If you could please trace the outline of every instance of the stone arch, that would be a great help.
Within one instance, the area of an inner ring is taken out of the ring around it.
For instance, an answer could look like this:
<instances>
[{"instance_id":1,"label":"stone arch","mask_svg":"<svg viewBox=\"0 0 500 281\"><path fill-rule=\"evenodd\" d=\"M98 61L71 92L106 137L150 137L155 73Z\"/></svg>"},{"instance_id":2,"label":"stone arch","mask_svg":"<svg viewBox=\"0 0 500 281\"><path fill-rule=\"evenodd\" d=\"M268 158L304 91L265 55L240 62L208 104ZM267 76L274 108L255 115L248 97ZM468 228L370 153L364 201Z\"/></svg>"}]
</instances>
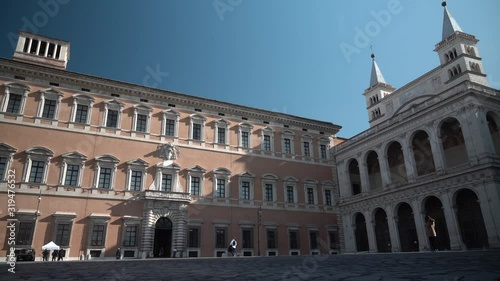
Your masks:
<instances>
[{"instance_id":1,"label":"stone arch","mask_svg":"<svg viewBox=\"0 0 500 281\"><path fill-rule=\"evenodd\" d=\"M424 216L429 216L435 219L436 241L438 250L451 250L449 236L447 228L447 224L443 208L442 201L437 197L432 195L425 198L422 202L424 212Z\"/></svg>"},{"instance_id":2,"label":"stone arch","mask_svg":"<svg viewBox=\"0 0 500 281\"><path fill-rule=\"evenodd\" d=\"M359 252L369 251L369 247L367 231L366 222L365 216L361 213L357 212L359 213L354 214L353 218L354 220L354 230L356 245L356 251Z\"/></svg>"},{"instance_id":3,"label":"stone arch","mask_svg":"<svg viewBox=\"0 0 500 281\"><path fill-rule=\"evenodd\" d=\"M468 163L468 156L465 142L460 122L455 117L449 117L442 120L438 126L439 130L439 135L441 139L441 144L443 151L443 158L445 162L446 167L452 167Z\"/></svg>"},{"instance_id":4,"label":"stone arch","mask_svg":"<svg viewBox=\"0 0 500 281\"><path fill-rule=\"evenodd\" d=\"M462 240L468 249L473 249L488 248L488 238L478 197L476 193L472 190L467 188L464 188L457 191L453 196L456 209L456 214Z\"/></svg>"},{"instance_id":5,"label":"stone arch","mask_svg":"<svg viewBox=\"0 0 500 281\"><path fill-rule=\"evenodd\" d=\"M382 187L382 183L381 170L379 161L379 157L377 152L373 150L371 150L367 152L365 156L365 160L367 171L369 182L369 186L371 190L375 189L380 188Z\"/></svg>"},{"instance_id":6,"label":"stone arch","mask_svg":"<svg viewBox=\"0 0 500 281\"><path fill-rule=\"evenodd\" d=\"M412 147L413 157L415 162L417 175L420 176L431 173L435 172L435 166L430 140L430 136L428 132L421 129L414 132L410 138L410 147Z\"/></svg>"},{"instance_id":7,"label":"stone arch","mask_svg":"<svg viewBox=\"0 0 500 281\"><path fill-rule=\"evenodd\" d=\"M358 161L356 159L352 159L348 161L347 170L347 172L349 176L350 188L352 196L353 195L360 194L362 190L360 173Z\"/></svg>"},{"instance_id":8,"label":"stone arch","mask_svg":"<svg viewBox=\"0 0 500 281\"><path fill-rule=\"evenodd\" d=\"M397 141L392 141L387 145L385 154L387 158L387 162L392 183L402 183L407 182L407 173L405 165L405 161L401 143Z\"/></svg>"},{"instance_id":9,"label":"stone arch","mask_svg":"<svg viewBox=\"0 0 500 281\"><path fill-rule=\"evenodd\" d=\"M386 211L382 208L379 207L374 210L372 214L374 224L374 228L375 236L377 247L378 252L391 252L391 241L388 223L388 219Z\"/></svg>"},{"instance_id":10,"label":"stone arch","mask_svg":"<svg viewBox=\"0 0 500 281\"><path fill-rule=\"evenodd\" d=\"M419 251L418 236L415 222L413 209L409 203L405 202L402 202L397 205L395 209L396 219L399 234L401 249L402 253L403 252Z\"/></svg>"}]
</instances>

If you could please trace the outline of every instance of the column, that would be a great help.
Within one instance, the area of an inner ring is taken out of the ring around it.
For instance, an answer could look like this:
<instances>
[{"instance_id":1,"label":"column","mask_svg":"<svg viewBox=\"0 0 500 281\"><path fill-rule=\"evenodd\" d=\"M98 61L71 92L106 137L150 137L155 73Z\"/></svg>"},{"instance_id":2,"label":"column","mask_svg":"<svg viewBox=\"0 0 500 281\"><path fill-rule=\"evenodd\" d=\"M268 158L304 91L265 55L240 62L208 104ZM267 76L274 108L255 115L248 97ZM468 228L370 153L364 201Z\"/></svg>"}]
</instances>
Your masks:
<instances>
[{"instance_id":1,"label":"column","mask_svg":"<svg viewBox=\"0 0 500 281\"><path fill-rule=\"evenodd\" d=\"M378 154L379 156L380 169L382 180L382 187L384 190L389 188L390 184L392 183L392 179L391 179L387 156L383 154Z\"/></svg>"},{"instance_id":2,"label":"column","mask_svg":"<svg viewBox=\"0 0 500 281\"><path fill-rule=\"evenodd\" d=\"M444 211L450 242L451 250L466 250L466 246L463 243L459 233L461 232L458 228L458 223L456 220L456 215L455 208L452 204L451 199L452 201L450 194L447 192L442 194L443 211Z\"/></svg>"},{"instance_id":3,"label":"column","mask_svg":"<svg viewBox=\"0 0 500 281\"><path fill-rule=\"evenodd\" d=\"M360 177L362 192L366 192L370 191L370 185L367 168L366 162L359 162L358 160L359 165Z\"/></svg>"},{"instance_id":4,"label":"column","mask_svg":"<svg viewBox=\"0 0 500 281\"><path fill-rule=\"evenodd\" d=\"M415 198L411 201L411 205L413 210L415 224L418 238L419 248L420 251L430 250L430 244L426 234L425 231L424 215L422 211L420 202L421 201L416 198Z\"/></svg>"},{"instance_id":5,"label":"column","mask_svg":"<svg viewBox=\"0 0 500 281\"><path fill-rule=\"evenodd\" d=\"M487 125L485 110L483 106L472 104L466 109L464 114L461 115L460 122L464 126L461 126L464 139L469 157L469 161L474 163L480 164L489 162L489 159L496 154L492 138Z\"/></svg>"},{"instance_id":6,"label":"column","mask_svg":"<svg viewBox=\"0 0 500 281\"><path fill-rule=\"evenodd\" d=\"M374 222L370 212L368 211L363 212L364 217L365 215L367 233L368 235L369 248L369 252L377 252L377 246L376 241L374 228L375 222Z\"/></svg>"},{"instance_id":7,"label":"column","mask_svg":"<svg viewBox=\"0 0 500 281\"><path fill-rule=\"evenodd\" d=\"M349 253L354 253L356 252L356 248L354 236L355 224L353 224L352 219L352 214L344 214L342 215L344 234L344 243L345 248L344 252Z\"/></svg>"},{"instance_id":8,"label":"column","mask_svg":"<svg viewBox=\"0 0 500 281\"><path fill-rule=\"evenodd\" d=\"M348 173L346 173L346 169L345 164L347 163L343 160L339 162L338 161L336 171L337 169L337 175L333 176L337 176L338 184L338 186L341 198L348 197L352 195L351 186Z\"/></svg>"},{"instance_id":9,"label":"column","mask_svg":"<svg viewBox=\"0 0 500 281\"><path fill-rule=\"evenodd\" d=\"M391 242L391 248L392 252L400 252L401 250L399 235L398 229L397 226L397 217L395 217L393 211L393 207L391 206L386 206L386 213L388 220L388 224Z\"/></svg>"},{"instance_id":10,"label":"column","mask_svg":"<svg viewBox=\"0 0 500 281\"><path fill-rule=\"evenodd\" d=\"M152 227L154 223L153 210L147 206L148 202L144 202L144 214L142 228L142 238L140 252L140 257L143 259L153 256L152 251L153 251L154 233Z\"/></svg>"},{"instance_id":11,"label":"column","mask_svg":"<svg viewBox=\"0 0 500 281\"><path fill-rule=\"evenodd\" d=\"M500 194L497 193L500 191L500 184L490 183L489 182L488 187L483 180L482 186L476 190L478 194L478 198L480 202L480 207L488 238L488 243L490 248L500 248L500 216L493 214L500 214L500 204L499 200L493 200L490 198L500 198Z\"/></svg>"},{"instance_id":12,"label":"column","mask_svg":"<svg viewBox=\"0 0 500 281\"><path fill-rule=\"evenodd\" d=\"M431 149L433 156L434 163L437 175L438 174L443 174L445 169L443 157L443 152L442 148L441 137L436 135L436 134L433 129L430 134L429 138L431 146Z\"/></svg>"},{"instance_id":13,"label":"column","mask_svg":"<svg viewBox=\"0 0 500 281\"><path fill-rule=\"evenodd\" d=\"M408 145L407 145L405 141L402 141L402 148L407 176L408 182L411 183L415 182L416 173L415 166L415 161L413 153L413 147Z\"/></svg>"}]
</instances>

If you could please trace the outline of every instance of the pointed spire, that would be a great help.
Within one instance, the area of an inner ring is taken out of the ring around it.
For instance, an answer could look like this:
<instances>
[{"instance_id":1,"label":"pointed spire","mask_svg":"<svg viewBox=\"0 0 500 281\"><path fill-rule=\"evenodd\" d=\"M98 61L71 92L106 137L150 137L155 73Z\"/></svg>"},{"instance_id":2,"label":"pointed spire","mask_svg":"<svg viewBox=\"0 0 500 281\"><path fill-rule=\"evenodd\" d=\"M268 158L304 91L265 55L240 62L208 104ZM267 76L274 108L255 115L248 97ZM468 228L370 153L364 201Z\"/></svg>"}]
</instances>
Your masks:
<instances>
[{"instance_id":1,"label":"pointed spire","mask_svg":"<svg viewBox=\"0 0 500 281\"><path fill-rule=\"evenodd\" d=\"M442 40L444 40L457 31L463 32L462 31L456 20L453 17L446 7L446 1L442 1L442 5L444 8L443 28L442 33Z\"/></svg>"},{"instance_id":2,"label":"pointed spire","mask_svg":"<svg viewBox=\"0 0 500 281\"><path fill-rule=\"evenodd\" d=\"M372 52L371 56L372 60L372 66L370 83L370 87L371 87L378 83L382 83L386 84L386 82L375 60L375 56Z\"/></svg>"}]
</instances>

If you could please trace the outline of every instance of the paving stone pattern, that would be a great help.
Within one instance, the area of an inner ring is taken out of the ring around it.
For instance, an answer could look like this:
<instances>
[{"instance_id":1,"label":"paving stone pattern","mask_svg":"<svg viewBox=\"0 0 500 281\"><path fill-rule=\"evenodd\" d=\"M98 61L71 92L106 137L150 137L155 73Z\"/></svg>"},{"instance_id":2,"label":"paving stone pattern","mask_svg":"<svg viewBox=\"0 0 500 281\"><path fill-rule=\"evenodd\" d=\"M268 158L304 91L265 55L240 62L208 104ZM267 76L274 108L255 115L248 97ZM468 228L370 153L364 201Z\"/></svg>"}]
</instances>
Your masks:
<instances>
[{"instance_id":1,"label":"paving stone pattern","mask_svg":"<svg viewBox=\"0 0 500 281\"><path fill-rule=\"evenodd\" d=\"M110 280L117 281L134 280L200 280L204 281L227 280L281 280L285 281L314 280L377 281L399 281L406 280L425 281L429 280L444 281L500 281L500 251L470 251L462 252L406 253L382 254L353 254L326 256L243 257L203 258L128 260L91 261L33 262L16 262L15 274L7 272L9 265L4 263L0 265L0 280L94 280L103 281Z\"/></svg>"}]
</instances>

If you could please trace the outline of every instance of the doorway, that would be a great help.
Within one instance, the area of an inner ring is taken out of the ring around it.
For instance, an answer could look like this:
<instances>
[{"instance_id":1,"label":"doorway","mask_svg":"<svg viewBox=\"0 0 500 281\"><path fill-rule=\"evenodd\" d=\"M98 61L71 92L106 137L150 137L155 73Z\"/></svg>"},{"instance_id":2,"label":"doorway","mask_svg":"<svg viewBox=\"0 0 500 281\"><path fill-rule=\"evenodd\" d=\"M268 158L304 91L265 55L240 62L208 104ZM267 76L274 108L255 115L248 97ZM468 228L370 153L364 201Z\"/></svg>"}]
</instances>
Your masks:
<instances>
[{"instance_id":1,"label":"doorway","mask_svg":"<svg viewBox=\"0 0 500 281\"><path fill-rule=\"evenodd\" d=\"M157 220L155 227L154 242L153 255L154 257L163 258L171 257L172 233L172 224L171 220L165 217L162 217Z\"/></svg>"}]
</instances>

